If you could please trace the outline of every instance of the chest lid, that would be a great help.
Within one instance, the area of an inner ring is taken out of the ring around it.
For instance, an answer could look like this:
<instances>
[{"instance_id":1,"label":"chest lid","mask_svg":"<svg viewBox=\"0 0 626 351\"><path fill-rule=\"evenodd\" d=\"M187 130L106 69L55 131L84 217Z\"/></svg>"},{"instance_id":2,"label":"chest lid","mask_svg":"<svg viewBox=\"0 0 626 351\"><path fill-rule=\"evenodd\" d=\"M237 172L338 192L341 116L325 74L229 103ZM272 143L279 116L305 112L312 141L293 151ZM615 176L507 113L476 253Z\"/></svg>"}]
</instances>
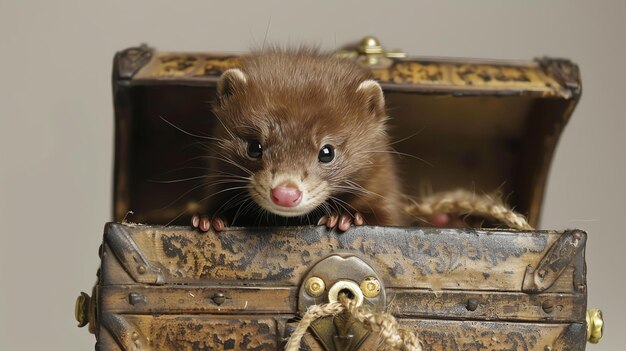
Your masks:
<instances>
[{"instance_id":1,"label":"chest lid","mask_svg":"<svg viewBox=\"0 0 626 351\"><path fill-rule=\"evenodd\" d=\"M545 58L528 61L515 61L409 57L397 52L385 52L375 39L367 38L353 51L343 51L338 53L367 67L383 87L390 117L390 131L397 152L416 156L424 162L408 157L399 159L403 184L408 195L422 196L425 188L439 191L463 188L481 192L499 191L517 211L528 216L531 225L538 225L547 176L557 142L581 95L579 68L569 60ZM185 179L199 176L205 166L200 159L207 153L193 145L198 140L181 131L210 136L217 122L207 103L214 99L216 82L223 71L238 66L238 55L226 54L160 52L144 45L118 52L114 59L113 82L116 128L114 219L120 222L130 210L134 212L133 221L153 224L184 223L206 195L188 182L168 182L163 179Z\"/></svg>"}]
</instances>

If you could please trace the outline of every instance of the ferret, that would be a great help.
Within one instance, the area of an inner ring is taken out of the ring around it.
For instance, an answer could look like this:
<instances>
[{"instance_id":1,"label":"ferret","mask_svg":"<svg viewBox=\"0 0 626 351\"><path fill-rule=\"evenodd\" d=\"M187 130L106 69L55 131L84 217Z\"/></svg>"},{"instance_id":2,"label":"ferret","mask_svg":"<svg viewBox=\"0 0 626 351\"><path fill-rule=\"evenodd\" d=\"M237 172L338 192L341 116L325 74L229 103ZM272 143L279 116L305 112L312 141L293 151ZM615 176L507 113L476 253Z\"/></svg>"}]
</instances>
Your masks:
<instances>
[{"instance_id":1,"label":"ferret","mask_svg":"<svg viewBox=\"0 0 626 351\"><path fill-rule=\"evenodd\" d=\"M272 49L243 56L239 68L225 70L217 83L217 98L212 107L218 122L217 138L211 158L210 190L211 204L206 215L193 215L192 225L202 231L221 230L227 225L317 224L344 231L355 225L401 226L408 224L401 207L403 203L397 169L387 130L385 101L381 87L363 68L347 60L311 49L285 50Z\"/></svg>"}]
</instances>

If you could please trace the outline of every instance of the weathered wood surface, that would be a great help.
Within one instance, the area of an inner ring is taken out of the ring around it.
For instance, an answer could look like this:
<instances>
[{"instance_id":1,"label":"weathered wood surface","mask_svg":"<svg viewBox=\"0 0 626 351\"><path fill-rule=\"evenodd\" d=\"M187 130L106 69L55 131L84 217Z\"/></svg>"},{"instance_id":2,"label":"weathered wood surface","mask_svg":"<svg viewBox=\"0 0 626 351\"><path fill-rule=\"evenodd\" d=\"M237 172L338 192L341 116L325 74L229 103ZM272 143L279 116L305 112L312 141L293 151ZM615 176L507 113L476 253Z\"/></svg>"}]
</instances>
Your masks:
<instances>
[{"instance_id":1,"label":"weathered wood surface","mask_svg":"<svg viewBox=\"0 0 626 351\"><path fill-rule=\"evenodd\" d=\"M221 233L200 233L187 228L110 224L106 228L99 285L96 290L98 311L97 334L99 351L126 350L279 350L285 338L297 323L299 289L311 267L333 254L357 256L371 266L383 282L387 296L386 310L396 316L401 324L418 332L425 343L425 351L463 350L532 351L584 350L585 336L586 287L584 265L584 233L547 231L529 232L444 229L356 227L345 233L328 232L325 228L312 227L243 229L229 228ZM541 285L553 285L530 294L524 291L524 280L537 275L540 268ZM371 335L360 350L375 350L379 343ZM322 350L311 334L303 338L312 350Z\"/></svg>"},{"instance_id":2,"label":"weathered wood surface","mask_svg":"<svg viewBox=\"0 0 626 351\"><path fill-rule=\"evenodd\" d=\"M102 309L112 313L147 314L179 314L200 313L223 314L248 314L252 313L267 314L295 313L297 289L293 287L224 287L178 286L156 287L130 285L132 286L105 286L100 288L100 305ZM219 293L224 296L221 301Z\"/></svg>"},{"instance_id":3,"label":"weathered wood surface","mask_svg":"<svg viewBox=\"0 0 626 351\"><path fill-rule=\"evenodd\" d=\"M206 350L278 350L279 339L277 335L277 322L274 318L254 316L239 316L225 317L184 315L180 316L113 315L107 315L102 322L106 325L109 337L102 339L98 342L98 350L105 351L121 350L125 351L136 350L148 351L155 350L183 350L187 351Z\"/></svg>"},{"instance_id":4,"label":"weathered wood surface","mask_svg":"<svg viewBox=\"0 0 626 351\"><path fill-rule=\"evenodd\" d=\"M512 94L523 94L550 97L562 97L569 98L579 93L579 82L572 78L570 82L565 82L559 74L562 70L576 68L570 75L577 74L577 67L568 60L509 61L432 58L417 58L398 59L388 68L372 69L373 76L382 83L386 90L437 91L463 90L467 93L474 93L500 91L503 95ZM239 67L240 59L237 55L223 54L150 52L151 56L149 60L132 75L133 84L166 84L170 82L184 82L197 85L214 84L221 74L227 69ZM559 70L555 70L553 66L558 66ZM572 86L565 83L576 84Z\"/></svg>"},{"instance_id":5,"label":"weathered wood surface","mask_svg":"<svg viewBox=\"0 0 626 351\"><path fill-rule=\"evenodd\" d=\"M109 338L102 338L99 343L100 350L206 350L280 350L282 334L278 325L286 321L286 317L276 319L259 316L205 316L191 315L173 316L115 315L109 322L109 330L117 331ZM584 324L565 324L509 323L466 321L453 321L422 319L400 319L402 327L412 330L419 334L425 346L424 351L478 351L482 350L515 351L575 351L584 350L585 340ZM366 345L380 345L376 339L376 335L372 335ZM307 339L313 350L324 350L315 347L316 343L311 337ZM373 350L368 347L361 350Z\"/></svg>"},{"instance_id":6,"label":"weathered wood surface","mask_svg":"<svg viewBox=\"0 0 626 351\"><path fill-rule=\"evenodd\" d=\"M404 317L438 318L445 319L497 320L506 321L532 321L563 322L580 321L585 319L586 296L582 294L540 294L536 295L520 293L460 291L418 291L401 289L403 290L390 290L390 302L389 311L397 316Z\"/></svg>"},{"instance_id":7,"label":"weathered wood surface","mask_svg":"<svg viewBox=\"0 0 626 351\"><path fill-rule=\"evenodd\" d=\"M494 292L454 291L449 290L436 292L424 289L391 289L386 290L390 303L386 309L395 315L401 317L435 318L510 321L531 321L564 322L585 320L585 294L545 294L533 295L521 293ZM293 287L238 287L198 286L152 287L132 285L123 286L105 286L100 288L100 309L109 313L144 314L195 314L199 313L218 314L297 314L297 289Z\"/></svg>"},{"instance_id":8,"label":"weathered wood surface","mask_svg":"<svg viewBox=\"0 0 626 351\"><path fill-rule=\"evenodd\" d=\"M584 324L552 324L518 323L513 324L488 322L459 321L421 320L400 320L401 325L414 330L419 334L426 347L424 351L478 351L482 350L515 351L579 351L584 350L586 341L585 337Z\"/></svg>"},{"instance_id":9,"label":"weathered wood surface","mask_svg":"<svg viewBox=\"0 0 626 351\"><path fill-rule=\"evenodd\" d=\"M217 234L212 232L201 234L182 227L123 226L112 223L105 240L109 247L123 235L130 241L126 244L141 254L136 258L130 253L121 259L114 254L103 256L103 285L140 283L161 284L246 284L278 286L296 286L314 263L333 253L354 254L370 264L382 277L387 287L397 288L450 289L502 291L521 291L527 267L537 267L549 249L563 233L551 231L527 232L409 228L358 227L342 234L328 231L321 227L263 228L253 229L231 228ZM550 292L574 292L573 275L585 273L575 271L572 264L551 287ZM146 260L146 264L137 264L136 259ZM141 275L139 269L146 270Z\"/></svg>"}]
</instances>

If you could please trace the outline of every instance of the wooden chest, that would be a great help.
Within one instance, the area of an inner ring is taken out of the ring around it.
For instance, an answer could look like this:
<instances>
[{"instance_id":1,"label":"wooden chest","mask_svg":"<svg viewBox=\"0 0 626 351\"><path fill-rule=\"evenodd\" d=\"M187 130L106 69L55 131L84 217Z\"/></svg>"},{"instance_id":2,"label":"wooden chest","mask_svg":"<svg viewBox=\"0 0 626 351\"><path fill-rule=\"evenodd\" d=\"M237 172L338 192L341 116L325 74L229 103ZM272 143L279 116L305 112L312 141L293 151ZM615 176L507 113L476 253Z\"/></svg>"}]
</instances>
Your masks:
<instances>
[{"instance_id":1,"label":"wooden chest","mask_svg":"<svg viewBox=\"0 0 626 351\"><path fill-rule=\"evenodd\" d=\"M145 46L120 51L114 59L113 85L116 119L114 220L121 223L132 210L130 220L151 225L106 224L101 252L102 265L91 297L83 293L77 304L77 319L97 335L96 350L281 350L307 306L327 302L330 289L340 282L351 282L365 292L365 283L374 281L379 289L362 297L366 304L397 316L400 325L418 332L426 350L520 350L531 351L584 350L587 338L597 339L602 320L586 320L585 232L577 230L557 231L527 231L475 229L358 227L342 234L319 227L228 228L223 232L201 234L186 227L161 225L186 223L189 217L179 214L197 211L201 194L186 191L188 186L150 182L155 176L177 169L176 177L192 177L198 150L186 147L194 141L158 117L162 117L186 130L210 133L216 124L205 104L214 94L216 80L225 69L237 66L238 56L185 53L159 53ZM559 137L581 94L578 66L566 60L545 59L523 62L421 58L402 58L385 52L370 39L356 52L343 52L370 68L383 87L392 117L392 134L399 141L424 128L417 138L409 138L395 146L400 152L411 151L437 167L405 159L401 164L408 194L417 194L424 182L438 191L460 187L488 192L499 189L511 204L537 226L550 162ZM313 324L303 339L302 350L374 350L379 346L377 336L356 328L346 331L328 317ZM352 340L341 347L332 339L339 334ZM309 289L313 277L322 285L321 294Z\"/></svg>"}]
</instances>

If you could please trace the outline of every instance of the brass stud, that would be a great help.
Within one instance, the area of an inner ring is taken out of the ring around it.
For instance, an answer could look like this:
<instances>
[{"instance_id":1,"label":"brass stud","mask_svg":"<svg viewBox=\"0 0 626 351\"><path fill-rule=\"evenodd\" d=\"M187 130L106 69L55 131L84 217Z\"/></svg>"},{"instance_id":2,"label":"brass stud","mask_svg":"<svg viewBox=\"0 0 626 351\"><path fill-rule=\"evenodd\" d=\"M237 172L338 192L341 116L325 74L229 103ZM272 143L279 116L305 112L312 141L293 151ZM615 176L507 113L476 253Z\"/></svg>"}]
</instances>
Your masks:
<instances>
[{"instance_id":1,"label":"brass stud","mask_svg":"<svg viewBox=\"0 0 626 351\"><path fill-rule=\"evenodd\" d=\"M467 310L471 311L475 311L478 307L478 301L475 299L469 299L466 304L466 306Z\"/></svg>"},{"instance_id":2,"label":"brass stud","mask_svg":"<svg viewBox=\"0 0 626 351\"><path fill-rule=\"evenodd\" d=\"M135 305L148 303L147 302L146 296L139 294L131 292L128 296L129 304L134 306Z\"/></svg>"},{"instance_id":3,"label":"brass stud","mask_svg":"<svg viewBox=\"0 0 626 351\"><path fill-rule=\"evenodd\" d=\"M137 268L138 273L141 274L145 274L147 272L147 268L143 265L139 265Z\"/></svg>"},{"instance_id":4,"label":"brass stud","mask_svg":"<svg viewBox=\"0 0 626 351\"><path fill-rule=\"evenodd\" d=\"M604 323L602 313L602 311L596 308L592 308L587 311L586 319L587 325L587 338L588 342L595 344L599 342L603 335L603 329Z\"/></svg>"},{"instance_id":5,"label":"brass stud","mask_svg":"<svg viewBox=\"0 0 626 351\"><path fill-rule=\"evenodd\" d=\"M550 314L554 311L554 305L552 301L548 300L547 300L542 303L542 308L545 313Z\"/></svg>"},{"instance_id":6,"label":"brass stud","mask_svg":"<svg viewBox=\"0 0 626 351\"><path fill-rule=\"evenodd\" d=\"M81 291L81 295L77 299L75 305L75 318L78 323L78 327L81 328L85 326L89 323L89 314L90 300L91 300L89 295Z\"/></svg>"},{"instance_id":7,"label":"brass stud","mask_svg":"<svg viewBox=\"0 0 626 351\"><path fill-rule=\"evenodd\" d=\"M373 36L368 36L361 40L357 50L363 54L383 54L384 52L379 40Z\"/></svg>"},{"instance_id":8,"label":"brass stud","mask_svg":"<svg viewBox=\"0 0 626 351\"><path fill-rule=\"evenodd\" d=\"M133 331L131 335L132 340L136 341L139 337L139 334L135 331Z\"/></svg>"},{"instance_id":9,"label":"brass stud","mask_svg":"<svg viewBox=\"0 0 626 351\"><path fill-rule=\"evenodd\" d=\"M374 298L380 295L381 290L381 286L379 280L374 277L366 277L360 284L360 288L363 293L364 296L370 298Z\"/></svg>"},{"instance_id":10,"label":"brass stud","mask_svg":"<svg viewBox=\"0 0 626 351\"><path fill-rule=\"evenodd\" d=\"M324 282L321 278L313 276L308 279L305 284L305 289L308 295L312 297L318 297L322 295L325 290L325 284Z\"/></svg>"},{"instance_id":11,"label":"brass stud","mask_svg":"<svg viewBox=\"0 0 626 351\"><path fill-rule=\"evenodd\" d=\"M218 292L214 294L212 298L211 298L214 303L218 306L222 305L226 300L227 298L222 292Z\"/></svg>"}]
</instances>

